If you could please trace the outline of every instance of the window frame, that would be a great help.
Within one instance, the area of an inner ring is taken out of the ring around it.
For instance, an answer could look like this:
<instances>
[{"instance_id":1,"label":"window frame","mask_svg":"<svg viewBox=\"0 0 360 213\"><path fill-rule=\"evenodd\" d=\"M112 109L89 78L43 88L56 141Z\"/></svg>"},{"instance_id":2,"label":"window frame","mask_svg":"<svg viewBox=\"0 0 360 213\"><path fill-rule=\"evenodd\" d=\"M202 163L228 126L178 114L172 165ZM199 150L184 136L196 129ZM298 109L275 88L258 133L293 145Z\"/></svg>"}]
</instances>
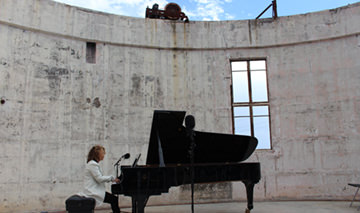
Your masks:
<instances>
[{"instance_id":1,"label":"window frame","mask_svg":"<svg viewBox=\"0 0 360 213\"><path fill-rule=\"evenodd\" d=\"M249 111L250 127L250 133L254 138L255 133L254 122L254 118L259 117L263 117L265 116L254 115L253 107L260 106L267 106L268 111L269 131L269 142L270 148L260 149L261 150L272 150L272 136L271 125L270 102L269 95L268 72L268 62L267 58L242 58L238 59L230 59L231 83L230 89L231 91L231 102L232 124L232 131L235 135L235 118L240 117L248 117L246 116L235 116L234 109L236 107L249 107ZM266 89L267 101L261 101L253 102L252 91L251 77L250 62L252 61L265 61L265 71ZM233 72L232 63L234 62L246 62L246 70L242 71L247 73L248 87L248 94L249 102L234 102L233 86L234 82L233 81Z\"/></svg>"}]
</instances>

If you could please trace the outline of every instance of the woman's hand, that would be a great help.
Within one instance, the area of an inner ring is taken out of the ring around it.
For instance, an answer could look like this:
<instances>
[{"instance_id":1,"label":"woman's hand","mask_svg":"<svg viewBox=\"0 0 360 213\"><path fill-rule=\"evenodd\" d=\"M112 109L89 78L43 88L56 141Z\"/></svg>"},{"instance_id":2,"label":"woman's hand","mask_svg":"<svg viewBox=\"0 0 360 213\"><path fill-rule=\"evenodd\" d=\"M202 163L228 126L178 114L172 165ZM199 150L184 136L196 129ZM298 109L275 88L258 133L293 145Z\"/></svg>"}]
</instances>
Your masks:
<instances>
[{"instance_id":1,"label":"woman's hand","mask_svg":"<svg viewBox=\"0 0 360 213\"><path fill-rule=\"evenodd\" d=\"M120 183L120 179L116 178L115 178L114 182L119 183Z\"/></svg>"}]
</instances>

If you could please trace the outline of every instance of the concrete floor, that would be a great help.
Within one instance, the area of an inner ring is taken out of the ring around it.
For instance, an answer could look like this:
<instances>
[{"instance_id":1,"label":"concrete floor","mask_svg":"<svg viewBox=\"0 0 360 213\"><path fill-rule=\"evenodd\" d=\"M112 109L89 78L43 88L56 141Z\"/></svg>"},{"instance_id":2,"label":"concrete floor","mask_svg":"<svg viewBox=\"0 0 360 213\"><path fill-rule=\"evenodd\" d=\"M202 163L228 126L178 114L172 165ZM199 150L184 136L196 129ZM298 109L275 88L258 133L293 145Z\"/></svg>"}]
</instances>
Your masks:
<instances>
[{"instance_id":1,"label":"concrete floor","mask_svg":"<svg viewBox=\"0 0 360 213\"><path fill-rule=\"evenodd\" d=\"M254 208L250 213L360 213L357 209L360 204L359 202L354 202L353 206L349 208L350 201L284 201L278 202L273 201L271 202L254 202ZM204 204L196 204L194 213L241 213L245 212L246 204L245 202L232 202L228 203ZM191 205L173 205L169 206L147 206L145 209L145 213L191 213ZM111 211L109 208L104 210L96 210L95 213L110 213ZM120 210L127 213L131 213L131 208L123 208Z\"/></svg>"}]
</instances>

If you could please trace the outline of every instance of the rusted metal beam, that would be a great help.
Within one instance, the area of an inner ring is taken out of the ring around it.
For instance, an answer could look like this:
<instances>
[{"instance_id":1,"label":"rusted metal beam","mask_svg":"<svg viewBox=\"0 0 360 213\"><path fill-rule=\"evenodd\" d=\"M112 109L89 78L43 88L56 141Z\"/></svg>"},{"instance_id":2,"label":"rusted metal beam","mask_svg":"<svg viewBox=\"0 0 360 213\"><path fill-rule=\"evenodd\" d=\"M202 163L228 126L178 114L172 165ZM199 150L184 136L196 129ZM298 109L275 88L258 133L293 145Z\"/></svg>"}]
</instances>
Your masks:
<instances>
[{"instance_id":1,"label":"rusted metal beam","mask_svg":"<svg viewBox=\"0 0 360 213\"><path fill-rule=\"evenodd\" d=\"M277 5L276 0L273 0L272 2L273 14L272 14L274 19L276 19L278 17L277 10Z\"/></svg>"}]
</instances>

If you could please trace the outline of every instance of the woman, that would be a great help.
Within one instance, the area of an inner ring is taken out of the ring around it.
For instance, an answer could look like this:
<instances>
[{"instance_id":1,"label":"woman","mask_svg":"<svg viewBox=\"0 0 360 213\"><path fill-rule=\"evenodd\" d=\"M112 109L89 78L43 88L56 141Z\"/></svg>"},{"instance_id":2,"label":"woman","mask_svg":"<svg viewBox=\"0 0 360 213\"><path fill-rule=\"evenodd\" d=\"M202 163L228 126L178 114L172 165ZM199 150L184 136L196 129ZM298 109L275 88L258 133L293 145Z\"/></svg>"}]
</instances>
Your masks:
<instances>
[{"instance_id":1,"label":"woman","mask_svg":"<svg viewBox=\"0 0 360 213\"><path fill-rule=\"evenodd\" d=\"M100 167L99 162L104 159L105 154L105 147L98 145L94 145L91 149L88 154L85 175L84 184L85 188L84 192L80 194L81 196L90 197L94 198L96 201L96 205L99 205L103 203L110 203L113 213L120 213L120 209L118 205L118 198L110 193L105 191L105 182L114 182L119 183L120 181L119 179L112 176L104 176Z\"/></svg>"}]
</instances>

